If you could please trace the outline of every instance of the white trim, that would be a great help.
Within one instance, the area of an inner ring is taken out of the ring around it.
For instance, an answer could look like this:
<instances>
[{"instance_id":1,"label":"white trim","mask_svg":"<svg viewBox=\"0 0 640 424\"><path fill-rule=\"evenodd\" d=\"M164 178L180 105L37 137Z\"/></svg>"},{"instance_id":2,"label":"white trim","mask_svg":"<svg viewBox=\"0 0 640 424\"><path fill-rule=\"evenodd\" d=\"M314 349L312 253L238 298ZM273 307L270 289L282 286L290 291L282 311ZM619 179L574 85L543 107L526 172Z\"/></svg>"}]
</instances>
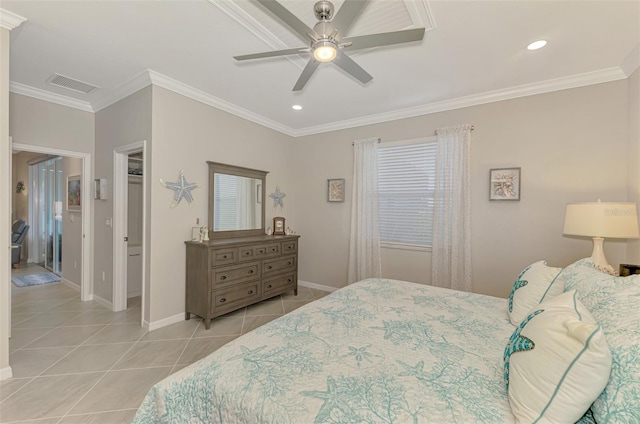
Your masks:
<instances>
[{"instance_id":1,"label":"white trim","mask_svg":"<svg viewBox=\"0 0 640 424\"><path fill-rule=\"evenodd\" d=\"M152 70L145 70L106 96L94 102L91 111L98 111L136 92L150 84L156 85L237 116L292 137L300 137L425 115L490 103L614 81L628 78L627 74L635 65L631 54L622 67L616 67L503 89L437 102L351 119L297 129L292 128L175 80ZM68 98L73 101L67 104L61 103L60 96L20 84L11 82L11 91L33 97L45 99L34 95L38 93L48 93L52 102L74 107L74 102L87 103ZM86 106L76 108L87 111ZM18 85L22 91L15 91Z\"/></svg>"},{"instance_id":2,"label":"white trim","mask_svg":"<svg viewBox=\"0 0 640 424\"><path fill-rule=\"evenodd\" d=\"M109 310L112 310L113 308L113 304L107 300L97 295L93 295L93 298L90 300L93 300Z\"/></svg>"},{"instance_id":3,"label":"white trim","mask_svg":"<svg viewBox=\"0 0 640 424\"><path fill-rule=\"evenodd\" d=\"M208 0L211 4L215 6L252 34L262 41L269 47L274 50L288 49L293 47L288 45L236 4L237 2L220 0ZM298 55L288 55L283 57L288 60L301 70L305 67L307 61ZM300 45L304 44L301 40Z\"/></svg>"},{"instance_id":4,"label":"white trim","mask_svg":"<svg viewBox=\"0 0 640 424\"><path fill-rule=\"evenodd\" d=\"M16 82L10 82L10 92L34 98L69 107L93 113L94 109L89 102L76 99L23 84Z\"/></svg>"},{"instance_id":5,"label":"white trim","mask_svg":"<svg viewBox=\"0 0 640 424\"><path fill-rule=\"evenodd\" d=\"M70 288L77 292L80 292L81 290L81 286L76 283L70 281L70 280L63 278L61 278L61 282L66 285Z\"/></svg>"},{"instance_id":6,"label":"white trim","mask_svg":"<svg viewBox=\"0 0 640 424\"><path fill-rule=\"evenodd\" d=\"M333 292L337 290L339 290L339 288L324 285L311 282L304 281L302 280L298 280L298 285L302 286L323 291Z\"/></svg>"},{"instance_id":7,"label":"white trim","mask_svg":"<svg viewBox=\"0 0 640 424\"><path fill-rule=\"evenodd\" d=\"M635 47L625 60L621 66L621 68L627 77L630 77L640 66L640 43L635 46Z\"/></svg>"},{"instance_id":8,"label":"white trim","mask_svg":"<svg viewBox=\"0 0 640 424\"><path fill-rule=\"evenodd\" d=\"M12 378L13 374L12 373L12 369L9 365L9 367L7 367L0 369L0 380L3 380Z\"/></svg>"},{"instance_id":9,"label":"white trim","mask_svg":"<svg viewBox=\"0 0 640 424\"><path fill-rule=\"evenodd\" d=\"M93 176L92 175L92 159L90 153L77 152L60 149L30 145L26 144L14 143L12 146L21 151L34 152L82 159L82 198L87 199L83 204L81 213L82 221L82 231L83 235L81 248L82 252L81 267L81 300L85 301L93 299L93 254L92 256L93 249L92 242L93 228L92 197L91 193Z\"/></svg>"},{"instance_id":10,"label":"white trim","mask_svg":"<svg viewBox=\"0 0 640 424\"><path fill-rule=\"evenodd\" d=\"M187 97L205 104L235 115L266 127L288 135L293 135L294 130L277 122L258 114L238 106L200 90L189 86L181 82L168 77L151 70L148 70L153 85L159 86Z\"/></svg>"},{"instance_id":11,"label":"white trim","mask_svg":"<svg viewBox=\"0 0 640 424\"><path fill-rule=\"evenodd\" d=\"M148 331L153 331L163 327L165 327L185 320L185 314L184 312L160 320L151 322L143 321L143 327Z\"/></svg>"},{"instance_id":12,"label":"white trim","mask_svg":"<svg viewBox=\"0 0 640 424\"><path fill-rule=\"evenodd\" d=\"M123 207L122 202L126 202L129 180L127 171L128 165L128 154L142 152L143 156L142 165L142 180L143 192L142 215L142 248L141 325L145 326L147 286L147 265L149 260L147 246L147 212L148 208L147 189L149 174L149 152L147 148L147 141L143 140L114 149L113 206L113 311L126 310L128 297L127 284L127 267L128 253L126 245L116 240L122 240L127 234L127 208Z\"/></svg>"},{"instance_id":13,"label":"white trim","mask_svg":"<svg viewBox=\"0 0 640 424\"><path fill-rule=\"evenodd\" d=\"M19 26L28 19L9 11L5 9L0 8L0 27L6 29L10 31Z\"/></svg>"},{"instance_id":14,"label":"white trim","mask_svg":"<svg viewBox=\"0 0 640 424\"><path fill-rule=\"evenodd\" d=\"M579 87L625 79L626 75L619 66L598 71L591 72L534 83L522 85L494 91L411 107L383 113L370 115L364 117L304 128L299 130L293 130L292 136L297 137L362 126L441 112L495 102Z\"/></svg>"},{"instance_id":15,"label":"white trim","mask_svg":"<svg viewBox=\"0 0 640 424\"><path fill-rule=\"evenodd\" d=\"M139 291L129 292L127 294L127 298L130 298L140 296L142 295L142 290L137 290Z\"/></svg>"},{"instance_id":16,"label":"white trim","mask_svg":"<svg viewBox=\"0 0 640 424\"><path fill-rule=\"evenodd\" d=\"M150 74L150 70L146 70L141 72L121 85L117 87L92 103L93 109L96 112L101 110L121 100L151 84Z\"/></svg>"}]
</instances>

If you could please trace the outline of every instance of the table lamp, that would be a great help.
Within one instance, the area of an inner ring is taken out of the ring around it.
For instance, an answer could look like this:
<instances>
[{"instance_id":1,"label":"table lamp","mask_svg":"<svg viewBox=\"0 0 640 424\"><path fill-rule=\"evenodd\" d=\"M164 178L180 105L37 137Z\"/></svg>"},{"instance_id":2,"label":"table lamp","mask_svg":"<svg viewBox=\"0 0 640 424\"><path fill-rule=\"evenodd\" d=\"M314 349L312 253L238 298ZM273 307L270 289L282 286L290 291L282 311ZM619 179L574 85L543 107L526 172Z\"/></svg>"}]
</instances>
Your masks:
<instances>
[{"instance_id":1,"label":"table lamp","mask_svg":"<svg viewBox=\"0 0 640 424\"><path fill-rule=\"evenodd\" d=\"M591 258L596 266L604 268L610 267L605 257L603 248L604 238L639 238L637 204L624 202L602 202L598 200L597 202L577 203L567 204L564 223L563 234L567 235L593 237L593 252Z\"/></svg>"}]
</instances>

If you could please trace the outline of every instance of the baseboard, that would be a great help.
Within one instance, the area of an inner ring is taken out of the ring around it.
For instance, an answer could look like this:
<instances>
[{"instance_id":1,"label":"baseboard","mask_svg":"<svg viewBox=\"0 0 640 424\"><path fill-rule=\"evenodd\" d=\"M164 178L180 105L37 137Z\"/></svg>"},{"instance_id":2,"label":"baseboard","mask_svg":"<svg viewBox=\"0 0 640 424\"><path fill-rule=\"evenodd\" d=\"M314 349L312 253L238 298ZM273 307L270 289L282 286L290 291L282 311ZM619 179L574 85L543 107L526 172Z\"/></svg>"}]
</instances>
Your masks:
<instances>
[{"instance_id":1,"label":"baseboard","mask_svg":"<svg viewBox=\"0 0 640 424\"><path fill-rule=\"evenodd\" d=\"M61 278L61 282L68 286L72 289L77 292L80 292L81 288L80 285L77 284L72 282L71 281L64 278Z\"/></svg>"},{"instance_id":2,"label":"baseboard","mask_svg":"<svg viewBox=\"0 0 640 424\"><path fill-rule=\"evenodd\" d=\"M302 286L323 291L333 292L339 289L335 287L318 284L316 283L299 280L298 279L298 283L301 287Z\"/></svg>"},{"instance_id":3,"label":"baseboard","mask_svg":"<svg viewBox=\"0 0 640 424\"><path fill-rule=\"evenodd\" d=\"M150 322L144 321L143 325L148 331L152 331L169 325L177 323L185 319L185 312L156 321Z\"/></svg>"},{"instance_id":4,"label":"baseboard","mask_svg":"<svg viewBox=\"0 0 640 424\"><path fill-rule=\"evenodd\" d=\"M141 290L137 290L139 291L128 292L127 297L128 298L137 297L142 295L142 291Z\"/></svg>"},{"instance_id":5,"label":"baseboard","mask_svg":"<svg viewBox=\"0 0 640 424\"><path fill-rule=\"evenodd\" d=\"M12 369L10 366L5 368L0 369L0 380L4 380L7 379L12 378Z\"/></svg>"},{"instance_id":6,"label":"baseboard","mask_svg":"<svg viewBox=\"0 0 640 424\"><path fill-rule=\"evenodd\" d=\"M91 300L94 300L101 305L110 310L113 310L113 306L112 302L106 300L99 296L94 293L93 295L93 299Z\"/></svg>"}]
</instances>

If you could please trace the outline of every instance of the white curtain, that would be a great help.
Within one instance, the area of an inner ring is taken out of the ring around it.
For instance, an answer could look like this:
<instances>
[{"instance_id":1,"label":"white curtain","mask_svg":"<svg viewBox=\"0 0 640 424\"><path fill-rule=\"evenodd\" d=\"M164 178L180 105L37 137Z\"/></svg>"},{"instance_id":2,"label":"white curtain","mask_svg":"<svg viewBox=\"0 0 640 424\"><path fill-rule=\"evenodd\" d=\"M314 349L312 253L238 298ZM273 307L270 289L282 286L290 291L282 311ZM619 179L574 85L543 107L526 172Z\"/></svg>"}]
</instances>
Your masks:
<instances>
[{"instance_id":1,"label":"white curtain","mask_svg":"<svg viewBox=\"0 0 640 424\"><path fill-rule=\"evenodd\" d=\"M377 164L378 138L354 141L354 158L352 196L352 204L348 280L349 284L366 278L381 277L380 245L378 207L378 168Z\"/></svg>"},{"instance_id":2,"label":"white curtain","mask_svg":"<svg viewBox=\"0 0 640 424\"><path fill-rule=\"evenodd\" d=\"M469 156L471 132L470 124L456 127L437 129L437 153L434 204L432 261L432 285L471 292L472 286L471 276L470 205L470 160Z\"/></svg>"}]
</instances>

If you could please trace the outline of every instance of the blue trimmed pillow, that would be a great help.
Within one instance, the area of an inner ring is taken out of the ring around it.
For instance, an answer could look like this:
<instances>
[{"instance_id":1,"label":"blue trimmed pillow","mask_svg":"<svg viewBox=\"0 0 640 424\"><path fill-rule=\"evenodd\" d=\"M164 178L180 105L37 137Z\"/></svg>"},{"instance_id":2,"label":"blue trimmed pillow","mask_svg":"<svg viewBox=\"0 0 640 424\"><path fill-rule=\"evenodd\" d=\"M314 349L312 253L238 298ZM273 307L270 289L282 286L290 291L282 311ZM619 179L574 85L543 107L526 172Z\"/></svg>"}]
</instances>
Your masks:
<instances>
[{"instance_id":1,"label":"blue trimmed pillow","mask_svg":"<svg viewBox=\"0 0 640 424\"><path fill-rule=\"evenodd\" d=\"M576 298L576 291L571 291L545 301L532 310L511 336L504 353L505 376L511 408L517 422L530 423L573 423L580 420L608 382L612 361L611 354L602 330L585 307Z\"/></svg>"},{"instance_id":2,"label":"blue trimmed pillow","mask_svg":"<svg viewBox=\"0 0 640 424\"><path fill-rule=\"evenodd\" d=\"M516 279L509 296L509 315L511 323L515 325L519 325L529 312L533 308L545 299L560 295L564 290L564 286L557 278L560 274L563 268L548 267L545 261L539 261L530 265L521 272Z\"/></svg>"},{"instance_id":3,"label":"blue trimmed pillow","mask_svg":"<svg viewBox=\"0 0 640 424\"><path fill-rule=\"evenodd\" d=\"M588 257L568 266L563 273L567 290L575 289L579 300L588 308L603 330L612 353L613 361L611 374L608 384L591 408L595 419L599 423L640 423L640 274L626 277L615 277L595 269L592 260Z\"/></svg>"}]
</instances>

